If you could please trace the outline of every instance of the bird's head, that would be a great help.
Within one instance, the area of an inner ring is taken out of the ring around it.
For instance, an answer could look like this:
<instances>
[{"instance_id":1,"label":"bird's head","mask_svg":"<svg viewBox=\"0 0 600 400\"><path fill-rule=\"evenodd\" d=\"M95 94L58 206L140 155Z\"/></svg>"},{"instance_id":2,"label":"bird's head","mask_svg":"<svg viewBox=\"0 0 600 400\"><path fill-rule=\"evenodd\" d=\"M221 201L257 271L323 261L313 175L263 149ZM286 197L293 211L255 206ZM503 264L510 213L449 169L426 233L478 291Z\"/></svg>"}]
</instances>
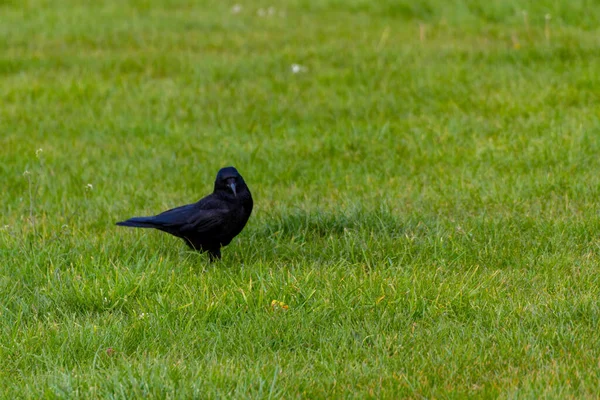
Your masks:
<instances>
[{"instance_id":1,"label":"bird's head","mask_svg":"<svg viewBox=\"0 0 600 400\"><path fill-rule=\"evenodd\" d=\"M214 192L217 193L217 192L225 194L229 196L237 197L241 193L247 190L247 187L242 177L234 167L226 167L219 170L215 181Z\"/></svg>"}]
</instances>

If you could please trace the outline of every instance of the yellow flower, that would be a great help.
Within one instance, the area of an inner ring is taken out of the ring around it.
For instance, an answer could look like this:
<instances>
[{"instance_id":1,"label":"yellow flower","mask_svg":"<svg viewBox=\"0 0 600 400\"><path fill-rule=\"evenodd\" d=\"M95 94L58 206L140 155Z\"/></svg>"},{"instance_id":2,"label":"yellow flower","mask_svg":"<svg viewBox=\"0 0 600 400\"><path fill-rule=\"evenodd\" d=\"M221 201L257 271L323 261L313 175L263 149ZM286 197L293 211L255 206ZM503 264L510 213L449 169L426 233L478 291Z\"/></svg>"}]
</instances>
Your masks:
<instances>
[{"instance_id":1,"label":"yellow flower","mask_svg":"<svg viewBox=\"0 0 600 400\"><path fill-rule=\"evenodd\" d=\"M271 305L271 306L274 310L277 309L288 310L289 308L289 306L281 301L276 300L272 300Z\"/></svg>"}]
</instances>

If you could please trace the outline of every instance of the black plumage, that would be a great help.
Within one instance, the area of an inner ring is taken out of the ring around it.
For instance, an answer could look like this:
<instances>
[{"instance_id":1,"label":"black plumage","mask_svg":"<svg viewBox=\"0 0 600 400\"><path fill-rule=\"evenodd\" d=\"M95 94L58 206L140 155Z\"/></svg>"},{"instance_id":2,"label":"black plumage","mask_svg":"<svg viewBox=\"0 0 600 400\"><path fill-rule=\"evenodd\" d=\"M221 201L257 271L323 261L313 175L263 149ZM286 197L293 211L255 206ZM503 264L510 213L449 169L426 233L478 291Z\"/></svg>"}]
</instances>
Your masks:
<instances>
[{"instance_id":1,"label":"black plumage","mask_svg":"<svg viewBox=\"0 0 600 400\"><path fill-rule=\"evenodd\" d=\"M234 167L225 167L218 172L215 182L213 193L192 204L186 205L169 210L155 216L143 217L135 217L116 224L120 226L157 229L183 239L191 249L203 252L208 252L212 260L221 258L220 248L229 244L233 238L241 232L250 217L253 206L253 200L250 192L243 178Z\"/></svg>"}]
</instances>

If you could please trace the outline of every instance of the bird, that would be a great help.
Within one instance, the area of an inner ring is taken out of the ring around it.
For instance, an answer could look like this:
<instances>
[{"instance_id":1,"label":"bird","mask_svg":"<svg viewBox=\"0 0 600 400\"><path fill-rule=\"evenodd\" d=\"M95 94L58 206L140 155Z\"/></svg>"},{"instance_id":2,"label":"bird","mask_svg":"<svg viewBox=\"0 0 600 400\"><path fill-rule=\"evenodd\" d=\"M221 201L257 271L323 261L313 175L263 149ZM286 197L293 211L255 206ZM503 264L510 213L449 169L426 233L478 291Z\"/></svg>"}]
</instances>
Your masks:
<instances>
[{"instance_id":1,"label":"bird","mask_svg":"<svg viewBox=\"0 0 600 400\"><path fill-rule=\"evenodd\" d=\"M251 214L253 207L253 201L250 191L243 178L235 168L231 166L219 169L215 180L213 193L206 196L195 203L185 205L171 209L154 216L136 217L115 223L119 226L142 228L154 228L180 238L193 250L201 252L207 252L212 262L221 258L221 247L228 245L244 228Z\"/></svg>"}]
</instances>

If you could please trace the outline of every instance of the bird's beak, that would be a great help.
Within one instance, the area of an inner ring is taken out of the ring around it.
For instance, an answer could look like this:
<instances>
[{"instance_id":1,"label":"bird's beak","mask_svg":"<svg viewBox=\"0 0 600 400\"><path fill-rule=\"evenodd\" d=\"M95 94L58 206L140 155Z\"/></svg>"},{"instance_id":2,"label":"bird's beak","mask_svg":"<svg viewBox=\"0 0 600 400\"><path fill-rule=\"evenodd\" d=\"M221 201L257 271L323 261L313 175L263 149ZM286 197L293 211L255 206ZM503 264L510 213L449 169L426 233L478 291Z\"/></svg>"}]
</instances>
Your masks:
<instances>
[{"instance_id":1,"label":"bird's beak","mask_svg":"<svg viewBox=\"0 0 600 400\"><path fill-rule=\"evenodd\" d=\"M234 195L234 197L237 197L236 188L236 186L234 182L230 182L228 186L230 187Z\"/></svg>"}]
</instances>

